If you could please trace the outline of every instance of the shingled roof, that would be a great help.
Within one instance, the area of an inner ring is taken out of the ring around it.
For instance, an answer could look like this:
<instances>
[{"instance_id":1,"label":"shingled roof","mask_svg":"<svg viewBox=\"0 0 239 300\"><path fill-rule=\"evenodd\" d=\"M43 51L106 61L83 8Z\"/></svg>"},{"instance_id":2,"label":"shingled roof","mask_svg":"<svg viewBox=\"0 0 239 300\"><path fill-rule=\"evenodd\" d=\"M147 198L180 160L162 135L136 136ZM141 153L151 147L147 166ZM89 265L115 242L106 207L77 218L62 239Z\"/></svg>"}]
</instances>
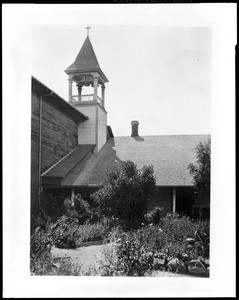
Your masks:
<instances>
[{"instance_id":1,"label":"shingled roof","mask_svg":"<svg viewBox=\"0 0 239 300\"><path fill-rule=\"evenodd\" d=\"M199 142L199 141L207 139L210 135L166 135L164 136L123 137L114 137L108 140L107 142L98 153L93 154L79 167L74 167L61 182L61 186L77 186L98 185L105 180L107 172L114 167L120 167L122 161L131 160L135 162L138 168L140 168L144 165L152 164L154 168L154 172L156 176L156 186L192 186L192 179L189 174L188 169L188 164L195 162L196 158L195 148Z\"/></svg>"},{"instance_id":2,"label":"shingled roof","mask_svg":"<svg viewBox=\"0 0 239 300\"><path fill-rule=\"evenodd\" d=\"M72 169L80 162L91 152L92 152L95 146L96 145L78 145L75 149L58 162L52 167L43 174L42 176L47 177L59 177L64 178L69 172Z\"/></svg>"},{"instance_id":3,"label":"shingled roof","mask_svg":"<svg viewBox=\"0 0 239 300\"><path fill-rule=\"evenodd\" d=\"M64 179L68 173L74 168L80 168L81 162L82 164L86 158L92 153L95 147L95 145L78 145L74 150L69 153L63 158L41 175L42 179L42 184L45 185L61 185L61 181L63 177Z\"/></svg>"},{"instance_id":4,"label":"shingled roof","mask_svg":"<svg viewBox=\"0 0 239 300\"><path fill-rule=\"evenodd\" d=\"M102 71L100 67L97 59L92 45L90 40L88 36L87 36L75 60L65 71L68 74L76 73L77 72L98 71L103 77L106 82L108 82L108 80Z\"/></svg>"}]
</instances>

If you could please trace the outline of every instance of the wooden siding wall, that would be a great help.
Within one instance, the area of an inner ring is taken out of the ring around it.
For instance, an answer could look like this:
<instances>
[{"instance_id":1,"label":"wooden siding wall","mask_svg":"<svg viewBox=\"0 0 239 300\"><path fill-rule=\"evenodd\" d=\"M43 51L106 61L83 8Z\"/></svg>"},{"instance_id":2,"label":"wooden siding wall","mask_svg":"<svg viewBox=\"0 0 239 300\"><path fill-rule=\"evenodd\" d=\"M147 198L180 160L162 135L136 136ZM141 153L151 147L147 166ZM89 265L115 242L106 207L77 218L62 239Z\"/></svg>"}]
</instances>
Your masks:
<instances>
[{"instance_id":1,"label":"wooden siding wall","mask_svg":"<svg viewBox=\"0 0 239 300\"><path fill-rule=\"evenodd\" d=\"M78 143L81 144L96 144L96 106L94 105L88 105L84 106L82 105L78 105L80 106L75 106L75 108L85 115L89 117L89 119L84 122L80 123L78 127Z\"/></svg>"},{"instance_id":2,"label":"wooden siding wall","mask_svg":"<svg viewBox=\"0 0 239 300\"><path fill-rule=\"evenodd\" d=\"M77 124L68 117L47 103L43 102L42 113L43 113L42 118L42 172L46 171L50 167L58 161L77 146Z\"/></svg>"},{"instance_id":3,"label":"wooden siding wall","mask_svg":"<svg viewBox=\"0 0 239 300\"><path fill-rule=\"evenodd\" d=\"M43 101L42 106L42 156L41 174L66 155L68 153L76 147L78 143L77 138L77 124L66 115L47 103ZM38 176L39 168L39 106L40 98L33 94L32 97L32 106L31 129L31 198L32 212L34 213L37 209L38 206L39 180Z\"/></svg>"},{"instance_id":4,"label":"wooden siding wall","mask_svg":"<svg viewBox=\"0 0 239 300\"><path fill-rule=\"evenodd\" d=\"M39 100L35 97L37 96L32 95L32 105L31 110L32 108L31 121L31 214L35 215L38 209L39 185L39 177L38 173L39 161L38 162L39 156Z\"/></svg>"},{"instance_id":5,"label":"wooden siding wall","mask_svg":"<svg viewBox=\"0 0 239 300\"><path fill-rule=\"evenodd\" d=\"M98 147L97 151L99 151L103 146L106 143L107 139L107 120L106 122L107 115L105 111L99 106L98 107L98 141Z\"/></svg>"},{"instance_id":6,"label":"wooden siding wall","mask_svg":"<svg viewBox=\"0 0 239 300\"><path fill-rule=\"evenodd\" d=\"M89 117L89 119L88 120L84 122L79 124L78 129L78 143L81 144L95 144L99 147L97 147L97 151L99 151L106 142L107 140L107 129L106 112L97 104L93 105L89 105L85 104L87 105L81 105L75 106L80 112Z\"/></svg>"}]
</instances>

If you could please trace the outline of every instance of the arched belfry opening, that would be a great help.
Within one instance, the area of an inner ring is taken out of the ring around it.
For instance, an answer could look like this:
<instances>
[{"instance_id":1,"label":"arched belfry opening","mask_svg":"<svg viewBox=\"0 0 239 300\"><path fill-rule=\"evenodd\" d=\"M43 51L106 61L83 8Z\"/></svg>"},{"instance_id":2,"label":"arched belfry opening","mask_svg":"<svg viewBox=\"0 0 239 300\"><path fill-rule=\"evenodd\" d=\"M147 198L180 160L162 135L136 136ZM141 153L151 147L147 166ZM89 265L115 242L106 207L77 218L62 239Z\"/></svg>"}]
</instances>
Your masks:
<instances>
[{"instance_id":1,"label":"arched belfry opening","mask_svg":"<svg viewBox=\"0 0 239 300\"><path fill-rule=\"evenodd\" d=\"M65 71L68 76L68 102L83 114L88 117L88 120L79 125L78 134L78 144L96 144L96 151L99 151L106 141L107 137L107 113L105 109L105 85L108 81L99 64L89 37L89 26L87 26L87 36L75 60Z\"/></svg>"},{"instance_id":2,"label":"arched belfry opening","mask_svg":"<svg viewBox=\"0 0 239 300\"><path fill-rule=\"evenodd\" d=\"M94 72L89 70L83 72L78 70L77 74L69 74L69 103L73 105L77 105L84 104L81 102L95 101L104 107L105 107L105 82L109 82L103 79L97 71ZM73 93L73 84L75 84L76 89L77 93Z\"/></svg>"}]
</instances>

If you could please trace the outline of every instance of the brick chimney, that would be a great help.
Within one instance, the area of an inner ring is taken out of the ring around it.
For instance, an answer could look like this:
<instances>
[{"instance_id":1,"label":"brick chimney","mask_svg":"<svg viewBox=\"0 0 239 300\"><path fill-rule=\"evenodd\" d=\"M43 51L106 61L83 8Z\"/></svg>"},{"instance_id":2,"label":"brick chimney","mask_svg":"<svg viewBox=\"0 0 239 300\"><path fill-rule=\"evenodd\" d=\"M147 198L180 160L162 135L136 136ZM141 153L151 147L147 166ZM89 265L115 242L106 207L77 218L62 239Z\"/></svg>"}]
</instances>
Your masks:
<instances>
[{"instance_id":1,"label":"brick chimney","mask_svg":"<svg viewBox=\"0 0 239 300\"><path fill-rule=\"evenodd\" d=\"M139 122L135 120L136 121L131 121L132 130L131 133L131 137L135 137L139 136L138 133L138 128Z\"/></svg>"}]
</instances>

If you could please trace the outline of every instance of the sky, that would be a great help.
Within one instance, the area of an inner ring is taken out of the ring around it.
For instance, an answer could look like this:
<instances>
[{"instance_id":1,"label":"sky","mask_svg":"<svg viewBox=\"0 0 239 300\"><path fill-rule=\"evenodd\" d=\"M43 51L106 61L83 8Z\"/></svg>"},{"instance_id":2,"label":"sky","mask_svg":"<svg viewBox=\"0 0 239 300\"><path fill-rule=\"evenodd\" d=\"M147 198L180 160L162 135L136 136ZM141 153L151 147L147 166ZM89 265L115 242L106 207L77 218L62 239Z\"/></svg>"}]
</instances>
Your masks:
<instances>
[{"instance_id":1,"label":"sky","mask_svg":"<svg viewBox=\"0 0 239 300\"><path fill-rule=\"evenodd\" d=\"M109 80L106 86L106 106L108 123L111 127L115 136L125 136L130 135L131 128L130 121L139 120L139 135L191 134L210 134L211 76L211 28L207 26L181 26L127 25L121 25L91 25L89 36L101 68ZM33 25L32 30L32 75L34 76L64 99L68 101L68 77L64 71L75 59L86 37L86 25L68 25L63 23L54 25Z\"/></svg>"}]
</instances>

